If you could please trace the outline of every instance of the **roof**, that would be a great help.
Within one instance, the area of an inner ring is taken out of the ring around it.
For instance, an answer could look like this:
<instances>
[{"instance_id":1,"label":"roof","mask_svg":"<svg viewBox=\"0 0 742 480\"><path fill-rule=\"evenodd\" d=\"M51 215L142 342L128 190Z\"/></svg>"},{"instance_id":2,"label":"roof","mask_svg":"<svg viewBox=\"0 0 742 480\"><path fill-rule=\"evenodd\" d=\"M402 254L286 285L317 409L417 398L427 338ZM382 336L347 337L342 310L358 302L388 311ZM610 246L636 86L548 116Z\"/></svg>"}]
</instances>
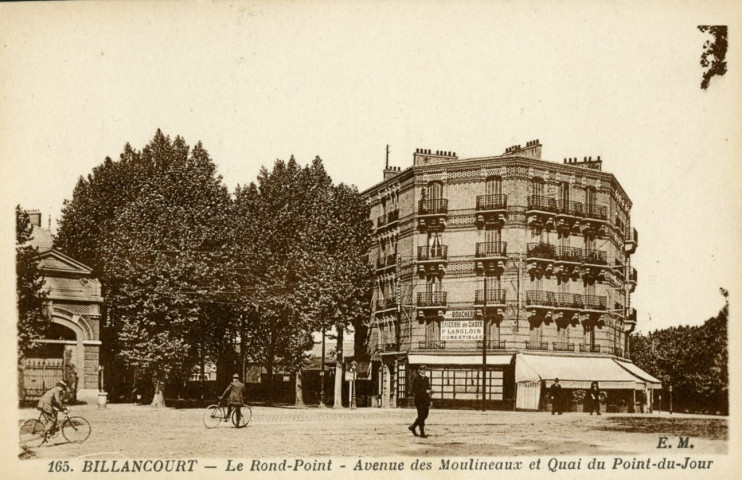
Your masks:
<instances>
[{"instance_id":1,"label":"roof","mask_svg":"<svg viewBox=\"0 0 742 480\"><path fill-rule=\"evenodd\" d=\"M516 357L515 382L531 382L544 380L552 383L556 377L564 388L576 388L585 389L590 388L591 382L598 381L600 389L636 389L639 379L617 364L611 357L588 357L541 355L528 355L518 353Z\"/></svg>"}]
</instances>

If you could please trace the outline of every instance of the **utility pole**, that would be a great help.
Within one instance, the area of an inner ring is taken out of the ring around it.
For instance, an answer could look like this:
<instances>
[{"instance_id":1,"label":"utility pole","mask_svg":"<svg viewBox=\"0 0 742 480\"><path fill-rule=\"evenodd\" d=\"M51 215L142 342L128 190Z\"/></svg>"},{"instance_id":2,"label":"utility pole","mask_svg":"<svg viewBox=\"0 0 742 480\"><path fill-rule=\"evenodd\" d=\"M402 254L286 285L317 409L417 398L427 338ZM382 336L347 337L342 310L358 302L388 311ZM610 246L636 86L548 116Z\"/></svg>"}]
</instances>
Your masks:
<instances>
[{"instance_id":1,"label":"utility pole","mask_svg":"<svg viewBox=\"0 0 742 480\"><path fill-rule=\"evenodd\" d=\"M486 377L487 369L486 371L487 349L487 278L485 273L484 281L483 310L483 332L482 355L482 380L481 384L482 386L481 390L482 394L482 411L486 410L485 402L486 394Z\"/></svg>"}]
</instances>

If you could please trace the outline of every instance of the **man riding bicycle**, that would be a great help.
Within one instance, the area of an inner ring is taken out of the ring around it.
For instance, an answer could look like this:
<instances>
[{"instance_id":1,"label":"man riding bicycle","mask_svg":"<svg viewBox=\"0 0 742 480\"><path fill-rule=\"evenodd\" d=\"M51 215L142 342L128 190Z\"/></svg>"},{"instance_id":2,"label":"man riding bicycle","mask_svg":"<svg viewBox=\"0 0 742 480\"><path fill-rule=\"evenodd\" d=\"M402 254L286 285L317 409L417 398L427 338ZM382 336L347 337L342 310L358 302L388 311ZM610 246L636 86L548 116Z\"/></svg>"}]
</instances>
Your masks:
<instances>
[{"instance_id":1,"label":"man riding bicycle","mask_svg":"<svg viewBox=\"0 0 742 480\"><path fill-rule=\"evenodd\" d=\"M41 411L45 419L46 423L44 433L47 435L56 431L57 426L58 412L66 410L63 401L64 395L68 388L67 384L60 379L53 388L46 392L40 399L37 405L37 409Z\"/></svg>"},{"instance_id":2,"label":"man riding bicycle","mask_svg":"<svg viewBox=\"0 0 742 480\"><path fill-rule=\"evenodd\" d=\"M244 398L245 386L239 379L239 375L235 373L231 384L227 388L220 398L220 401L224 401L228 394L228 408L227 415L224 421L228 421L231 416L232 408L236 409L236 424L239 425L242 416L241 407L244 403Z\"/></svg>"}]
</instances>

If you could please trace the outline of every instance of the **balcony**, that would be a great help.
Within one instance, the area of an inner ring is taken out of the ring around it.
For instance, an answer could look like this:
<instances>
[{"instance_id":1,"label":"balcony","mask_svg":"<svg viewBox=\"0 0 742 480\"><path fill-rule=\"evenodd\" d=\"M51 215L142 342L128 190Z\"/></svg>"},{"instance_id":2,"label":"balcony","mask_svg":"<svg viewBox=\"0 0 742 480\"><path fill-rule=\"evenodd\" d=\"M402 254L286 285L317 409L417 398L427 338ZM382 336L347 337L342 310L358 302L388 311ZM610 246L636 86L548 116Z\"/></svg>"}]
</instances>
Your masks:
<instances>
[{"instance_id":1,"label":"balcony","mask_svg":"<svg viewBox=\"0 0 742 480\"><path fill-rule=\"evenodd\" d=\"M589 219L593 219L603 221L607 221L607 207L599 205L591 204L587 204L583 206L584 210L583 214L585 218Z\"/></svg>"},{"instance_id":2,"label":"balcony","mask_svg":"<svg viewBox=\"0 0 742 480\"><path fill-rule=\"evenodd\" d=\"M536 291L530 290L526 292L526 305L536 307L549 307L553 308L556 304L556 300L552 292L542 291Z\"/></svg>"},{"instance_id":3,"label":"balcony","mask_svg":"<svg viewBox=\"0 0 742 480\"><path fill-rule=\"evenodd\" d=\"M394 210L382 215L377 217L376 226L377 224L376 231L377 234L390 230L397 226L399 221L399 210Z\"/></svg>"},{"instance_id":4,"label":"balcony","mask_svg":"<svg viewBox=\"0 0 742 480\"><path fill-rule=\"evenodd\" d=\"M417 258L417 272L420 274L434 274L445 273L445 269L447 264L447 245L435 245L437 246L425 247L418 247Z\"/></svg>"},{"instance_id":5,"label":"balcony","mask_svg":"<svg viewBox=\"0 0 742 480\"><path fill-rule=\"evenodd\" d=\"M394 309L397 305L396 298L392 297L391 298L379 299L376 300L376 312L377 314Z\"/></svg>"},{"instance_id":6,"label":"balcony","mask_svg":"<svg viewBox=\"0 0 742 480\"><path fill-rule=\"evenodd\" d=\"M583 215L583 204L579 202L566 200L557 200L557 210L559 216L564 216L579 217Z\"/></svg>"},{"instance_id":7,"label":"balcony","mask_svg":"<svg viewBox=\"0 0 742 480\"><path fill-rule=\"evenodd\" d=\"M627 309L625 318L625 322L631 324L635 324L637 320L637 313L636 309L632 307L632 308Z\"/></svg>"},{"instance_id":8,"label":"balcony","mask_svg":"<svg viewBox=\"0 0 742 480\"><path fill-rule=\"evenodd\" d=\"M446 348L446 342L441 340L435 341L429 341L418 341L418 348L421 350L438 350Z\"/></svg>"},{"instance_id":9,"label":"balcony","mask_svg":"<svg viewBox=\"0 0 742 480\"><path fill-rule=\"evenodd\" d=\"M579 310L583 308L582 296L578 294L559 292L553 293L555 301L556 307L562 309L570 309Z\"/></svg>"},{"instance_id":10,"label":"balcony","mask_svg":"<svg viewBox=\"0 0 742 480\"><path fill-rule=\"evenodd\" d=\"M387 271L393 269L397 264L397 254L390 254L385 257L381 257L377 258L376 265L376 274L378 275L383 273L387 273Z\"/></svg>"},{"instance_id":11,"label":"balcony","mask_svg":"<svg viewBox=\"0 0 742 480\"><path fill-rule=\"evenodd\" d=\"M634 254L638 245L638 233L636 229L632 227L629 231L626 237L624 247L625 253L628 255Z\"/></svg>"},{"instance_id":12,"label":"balcony","mask_svg":"<svg viewBox=\"0 0 742 480\"><path fill-rule=\"evenodd\" d=\"M632 294L634 292L637 284L638 278L638 273L636 269L636 268L631 267L630 271L629 272L629 290Z\"/></svg>"},{"instance_id":13,"label":"balcony","mask_svg":"<svg viewBox=\"0 0 742 480\"><path fill-rule=\"evenodd\" d=\"M553 342L553 350L556 351L569 351L574 352L575 350L575 344L562 342Z\"/></svg>"},{"instance_id":14,"label":"balcony","mask_svg":"<svg viewBox=\"0 0 742 480\"><path fill-rule=\"evenodd\" d=\"M487 350L506 350L506 341L498 340L487 340ZM477 349L482 350L484 341L480 340L481 341L477 341Z\"/></svg>"},{"instance_id":15,"label":"balcony","mask_svg":"<svg viewBox=\"0 0 742 480\"><path fill-rule=\"evenodd\" d=\"M422 292L418 293L417 298L417 307L421 309L428 308L439 308L447 306L447 292L441 292L443 291L431 293L429 292Z\"/></svg>"},{"instance_id":16,"label":"balcony","mask_svg":"<svg viewBox=\"0 0 742 480\"><path fill-rule=\"evenodd\" d=\"M496 275L501 274L504 270L507 257L507 242L484 242L476 244L475 257L476 257L475 266L478 273L488 273Z\"/></svg>"},{"instance_id":17,"label":"balcony","mask_svg":"<svg viewBox=\"0 0 742 480\"><path fill-rule=\"evenodd\" d=\"M525 346L527 350L548 350L548 342L535 342L525 341Z\"/></svg>"},{"instance_id":18,"label":"balcony","mask_svg":"<svg viewBox=\"0 0 742 480\"><path fill-rule=\"evenodd\" d=\"M448 214L448 199L431 199L429 200L420 200L418 211L418 228L422 231L438 232L444 230L446 225L446 221Z\"/></svg>"},{"instance_id":19,"label":"balcony","mask_svg":"<svg viewBox=\"0 0 742 480\"><path fill-rule=\"evenodd\" d=\"M600 345L594 345L580 344L579 351L585 353L600 353L601 349Z\"/></svg>"},{"instance_id":20,"label":"balcony","mask_svg":"<svg viewBox=\"0 0 742 480\"><path fill-rule=\"evenodd\" d=\"M397 345L396 343L385 343L379 345L379 350L383 352L394 352L398 350Z\"/></svg>"},{"instance_id":21,"label":"balcony","mask_svg":"<svg viewBox=\"0 0 742 480\"><path fill-rule=\"evenodd\" d=\"M553 198L548 197L544 196L532 195L527 198L527 210L539 211L543 212L556 213L558 212L557 201Z\"/></svg>"},{"instance_id":22,"label":"balcony","mask_svg":"<svg viewBox=\"0 0 742 480\"><path fill-rule=\"evenodd\" d=\"M500 194L494 195L483 195L477 196L476 205L476 223L479 228L483 228L486 226L493 226L501 229L505 222L505 218L507 210L507 195Z\"/></svg>"},{"instance_id":23,"label":"balcony","mask_svg":"<svg viewBox=\"0 0 742 480\"><path fill-rule=\"evenodd\" d=\"M607 306L607 296L587 295L583 295L582 298L584 305L585 310L596 310L601 311L606 310Z\"/></svg>"},{"instance_id":24,"label":"balcony","mask_svg":"<svg viewBox=\"0 0 742 480\"><path fill-rule=\"evenodd\" d=\"M506 303L506 291L501 289L492 289L488 288L487 291L487 298L486 298L488 307L491 306L504 306ZM484 292L483 288L475 291L475 306L484 306Z\"/></svg>"}]
</instances>

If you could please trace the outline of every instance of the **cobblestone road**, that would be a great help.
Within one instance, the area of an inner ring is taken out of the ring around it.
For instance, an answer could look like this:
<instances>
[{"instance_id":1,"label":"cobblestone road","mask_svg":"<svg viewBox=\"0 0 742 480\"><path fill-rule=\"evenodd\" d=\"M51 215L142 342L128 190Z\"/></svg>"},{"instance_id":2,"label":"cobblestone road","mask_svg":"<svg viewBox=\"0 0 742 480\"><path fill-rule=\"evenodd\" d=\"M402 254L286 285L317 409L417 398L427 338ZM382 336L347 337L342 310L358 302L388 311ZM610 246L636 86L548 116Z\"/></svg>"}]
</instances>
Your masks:
<instances>
[{"instance_id":1,"label":"cobblestone road","mask_svg":"<svg viewBox=\"0 0 742 480\"><path fill-rule=\"evenodd\" d=\"M691 436L695 454L727 453L727 422L725 418L682 415L604 415L600 417L576 413L555 416L541 412L484 412L453 410L432 410L428 422L428 439L414 438L406 428L415 418L415 411L407 409L375 409L341 410L309 408L305 409L253 407L253 419L248 427L239 430L225 424L215 429L206 429L201 420L203 409L155 409L149 406L115 405L100 410L93 406L72 407L73 413L87 418L92 426L92 436L84 444L68 444L60 437L50 445L32 450L32 456L38 458L74 458L78 457L125 458L228 458L302 456L472 456L655 454L659 435ZM22 419L36 416L36 410L20 410Z\"/></svg>"}]
</instances>

